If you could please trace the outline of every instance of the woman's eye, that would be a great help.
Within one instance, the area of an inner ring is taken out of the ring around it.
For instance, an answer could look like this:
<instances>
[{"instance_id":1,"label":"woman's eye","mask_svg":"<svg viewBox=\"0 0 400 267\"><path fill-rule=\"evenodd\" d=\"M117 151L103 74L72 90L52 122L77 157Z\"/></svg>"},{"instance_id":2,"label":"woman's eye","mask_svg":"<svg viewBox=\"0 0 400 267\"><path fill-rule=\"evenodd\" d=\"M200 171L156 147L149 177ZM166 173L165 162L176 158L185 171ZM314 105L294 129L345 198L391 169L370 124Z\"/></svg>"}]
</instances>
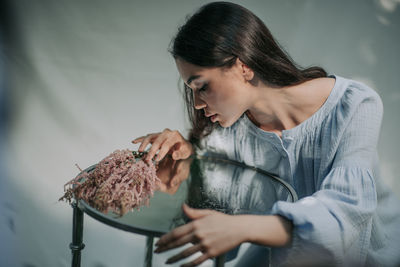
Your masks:
<instances>
[{"instance_id":1,"label":"woman's eye","mask_svg":"<svg viewBox=\"0 0 400 267\"><path fill-rule=\"evenodd\" d=\"M206 90L208 85L206 84L202 86L199 90L200 91L205 91Z\"/></svg>"}]
</instances>

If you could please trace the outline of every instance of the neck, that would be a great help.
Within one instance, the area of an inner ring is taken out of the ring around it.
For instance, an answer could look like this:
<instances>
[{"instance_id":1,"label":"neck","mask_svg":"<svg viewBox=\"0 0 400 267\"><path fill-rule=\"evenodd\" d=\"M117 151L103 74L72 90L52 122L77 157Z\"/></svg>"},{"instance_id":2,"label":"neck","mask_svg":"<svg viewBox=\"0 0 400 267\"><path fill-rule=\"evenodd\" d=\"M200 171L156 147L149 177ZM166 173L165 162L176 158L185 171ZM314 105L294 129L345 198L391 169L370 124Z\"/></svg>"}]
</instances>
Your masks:
<instances>
[{"instance_id":1,"label":"neck","mask_svg":"<svg viewBox=\"0 0 400 267\"><path fill-rule=\"evenodd\" d=\"M254 101L246 113L250 120L261 129L277 133L280 137L283 130L287 130L295 127L315 113L322 105L325 101L333 85L327 84L326 78L321 78L308 81L298 85L278 88L273 88L262 85L258 86L254 92Z\"/></svg>"}]
</instances>

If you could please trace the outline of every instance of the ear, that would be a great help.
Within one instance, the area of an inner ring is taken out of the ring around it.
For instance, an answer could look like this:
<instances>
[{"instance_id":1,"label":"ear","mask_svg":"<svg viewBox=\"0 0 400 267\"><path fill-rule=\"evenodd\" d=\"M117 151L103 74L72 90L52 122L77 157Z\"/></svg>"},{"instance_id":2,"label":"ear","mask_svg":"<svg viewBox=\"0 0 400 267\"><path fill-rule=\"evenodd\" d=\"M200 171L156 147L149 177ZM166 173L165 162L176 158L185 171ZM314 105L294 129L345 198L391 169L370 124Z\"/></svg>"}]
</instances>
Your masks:
<instances>
[{"instance_id":1,"label":"ear","mask_svg":"<svg viewBox=\"0 0 400 267\"><path fill-rule=\"evenodd\" d=\"M246 81L251 81L254 77L254 71L240 60L238 57L236 60L236 65L237 65L239 69L241 74Z\"/></svg>"}]
</instances>

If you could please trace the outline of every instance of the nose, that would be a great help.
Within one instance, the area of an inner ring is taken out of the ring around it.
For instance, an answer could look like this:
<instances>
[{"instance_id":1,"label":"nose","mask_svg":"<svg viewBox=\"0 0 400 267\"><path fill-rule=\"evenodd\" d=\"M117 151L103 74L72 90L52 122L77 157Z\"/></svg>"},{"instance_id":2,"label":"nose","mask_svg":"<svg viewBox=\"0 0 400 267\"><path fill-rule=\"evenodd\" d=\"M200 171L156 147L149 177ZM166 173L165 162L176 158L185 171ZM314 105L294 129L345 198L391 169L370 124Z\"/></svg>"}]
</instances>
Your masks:
<instances>
[{"instance_id":1,"label":"nose","mask_svg":"<svg viewBox=\"0 0 400 267\"><path fill-rule=\"evenodd\" d=\"M193 92L193 98L194 104L194 108L199 110L205 108L207 106L205 102L198 97L200 96L196 96L196 94L197 93Z\"/></svg>"}]
</instances>

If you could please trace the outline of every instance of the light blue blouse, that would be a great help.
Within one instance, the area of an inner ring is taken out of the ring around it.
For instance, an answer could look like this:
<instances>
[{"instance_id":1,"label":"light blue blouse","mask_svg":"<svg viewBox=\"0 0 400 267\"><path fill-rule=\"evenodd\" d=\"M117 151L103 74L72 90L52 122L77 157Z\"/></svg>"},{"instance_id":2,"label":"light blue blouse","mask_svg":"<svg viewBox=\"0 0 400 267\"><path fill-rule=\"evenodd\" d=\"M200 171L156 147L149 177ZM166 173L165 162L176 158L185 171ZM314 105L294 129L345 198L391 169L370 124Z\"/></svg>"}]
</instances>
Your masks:
<instances>
[{"instance_id":1,"label":"light blue blouse","mask_svg":"<svg viewBox=\"0 0 400 267\"><path fill-rule=\"evenodd\" d=\"M299 197L299 201L292 203L280 201L273 206L272 213L282 215L294 223L292 244L285 248L276 248L272 250L272 265L298 264L306 266L320 263L324 265L328 262L333 265L346 266L397 266L400 262L400 202L392 192L383 184L379 174L379 164L377 152L377 145L383 112L381 99L375 91L361 83L335 75L331 75L336 79L334 87L322 107L309 118L294 128L283 131L281 139L276 133L264 131L256 126L244 114L233 126L226 128L219 127L201 141L206 150L200 153L215 153L260 168L277 175L293 186Z\"/></svg>"}]
</instances>

